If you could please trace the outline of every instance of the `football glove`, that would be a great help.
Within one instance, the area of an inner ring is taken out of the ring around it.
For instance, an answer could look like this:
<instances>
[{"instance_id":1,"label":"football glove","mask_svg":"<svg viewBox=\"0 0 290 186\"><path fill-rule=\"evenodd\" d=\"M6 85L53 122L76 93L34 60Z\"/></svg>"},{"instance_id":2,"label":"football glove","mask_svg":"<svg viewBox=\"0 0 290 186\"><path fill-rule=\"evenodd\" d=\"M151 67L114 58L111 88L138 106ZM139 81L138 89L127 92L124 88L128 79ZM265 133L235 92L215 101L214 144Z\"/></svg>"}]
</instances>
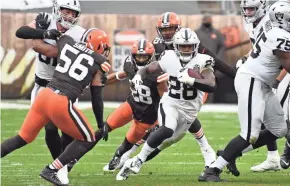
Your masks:
<instances>
[{"instance_id":1,"label":"football glove","mask_svg":"<svg viewBox=\"0 0 290 186\"><path fill-rule=\"evenodd\" d=\"M106 141L108 140L108 137L109 129L106 122L103 122L101 126L100 124L98 127L101 132L102 136L102 139Z\"/></svg>"},{"instance_id":2,"label":"football glove","mask_svg":"<svg viewBox=\"0 0 290 186\"><path fill-rule=\"evenodd\" d=\"M195 78L190 77L188 74L188 70L186 67L185 69L181 69L178 73L177 79L181 82L191 86L194 84L195 80Z\"/></svg>"},{"instance_id":3,"label":"football glove","mask_svg":"<svg viewBox=\"0 0 290 186\"><path fill-rule=\"evenodd\" d=\"M39 13L35 19L36 27L38 29L47 30L49 26L51 21L48 13L42 12L40 14Z\"/></svg>"},{"instance_id":4,"label":"football glove","mask_svg":"<svg viewBox=\"0 0 290 186\"><path fill-rule=\"evenodd\" d=\"M58 40L56 39L62 35L59 31L55 29L50 29L52 30L47 30L43 32L43 39L49 39Z\"/></svg>"},{"instance_id":5,"label":"football glove","mask_svg":"<svg viewBox=\"0 0 290 186\"><path fill-rule=\"evenodd\" d=\"M141 76L142 75L136 74L132 80L131 81L134 85L135 89L137 90L140 85L142 85L143 82Z\"/></svg>"}]
</instances>

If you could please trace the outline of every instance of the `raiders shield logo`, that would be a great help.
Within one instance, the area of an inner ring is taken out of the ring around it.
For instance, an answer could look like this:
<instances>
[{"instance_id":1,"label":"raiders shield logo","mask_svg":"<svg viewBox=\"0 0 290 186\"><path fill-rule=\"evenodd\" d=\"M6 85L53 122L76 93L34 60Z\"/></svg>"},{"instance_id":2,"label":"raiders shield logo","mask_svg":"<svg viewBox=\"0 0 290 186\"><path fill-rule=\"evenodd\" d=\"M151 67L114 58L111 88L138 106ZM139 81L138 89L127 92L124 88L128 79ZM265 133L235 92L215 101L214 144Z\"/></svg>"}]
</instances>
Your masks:
<instances>
[{"instance_id":1,"label":"raiders shield logo","mask_svg":"<svg viewBox=\"0 0 290 186\"><path fill-rule=\"evenodd\" d=\"M192 68L196 71L200 71L200 65L197 65L197 64Z\"/></svg>"},{"instance_id":2,"label":"raiders shield logo","mask_svg":"<svg viewBox=\"0 0 290 186\"><path fill-rule=\"evenodd\" d=\"M275 16L278 21L278 22L282 22L284 15L284 13L276 13Z\"/></svg>"}]
</instances>

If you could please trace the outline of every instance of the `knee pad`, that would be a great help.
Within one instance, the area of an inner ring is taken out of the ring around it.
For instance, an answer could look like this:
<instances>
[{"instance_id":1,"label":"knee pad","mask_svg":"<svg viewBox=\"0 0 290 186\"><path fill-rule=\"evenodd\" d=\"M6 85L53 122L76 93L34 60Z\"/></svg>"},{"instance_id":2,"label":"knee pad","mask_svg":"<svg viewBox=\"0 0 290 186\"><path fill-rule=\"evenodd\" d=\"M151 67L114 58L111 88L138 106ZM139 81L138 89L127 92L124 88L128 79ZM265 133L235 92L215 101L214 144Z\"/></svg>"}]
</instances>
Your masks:
<instances>
[{"instance_id":1,"label":"knee pad","mask_svg":"<svg viewBox=\"0 0 290 186\"><path fill-rule=\"evenodd\" d=\"M162 136L167 139L168 138L172 137L172 136L174 132L172 129L168 128L165 126L160 126L162 127L158 127L160 128L155 132L158 133Z\"/></svg>"},{"instance_id":2,"label":"knee pad","mask_svg":"<svg viewBox=\"0 0 290 186\"><path fill-rule=\"evenodd\" d=\"M192 124L188 130L190 133L194 133L193 134L198 132L201 128L201 124L199 120L197 119L195 119L195 120Z\"/></svg>"}]
</instances>

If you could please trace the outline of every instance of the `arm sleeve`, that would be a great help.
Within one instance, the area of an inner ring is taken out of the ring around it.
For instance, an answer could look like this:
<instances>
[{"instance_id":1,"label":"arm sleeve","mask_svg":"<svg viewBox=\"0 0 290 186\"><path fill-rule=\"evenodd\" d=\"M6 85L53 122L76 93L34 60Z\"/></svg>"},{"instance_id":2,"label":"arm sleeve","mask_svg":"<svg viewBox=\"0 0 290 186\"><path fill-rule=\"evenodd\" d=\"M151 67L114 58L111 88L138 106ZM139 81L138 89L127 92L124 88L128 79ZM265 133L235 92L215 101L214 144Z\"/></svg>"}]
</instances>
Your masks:
<instances>
[{"instance_id":1,"label":"arm sleeve","mask_svg":"<svg viewBox=\"0 0 290 186\"><path fill-rule=\"evenodd\" d=\"M21 27L17 30L15 36L16 34L16 37L24 39L42 39L45 37L43 36L45 31L40 29L35 29L28 26L23 26Z\"/></svg>"},{"instance_id":2,"label":"arm sleeve","mask_svg":"<svg viewBox=\"0 0 290 186\"><path fill-rule=\"evenodd\" d=\"M103 125L103 111L104 107L103 100L103 96L102 91L103 87L101 86L92 86L90 87L91 93L91 98L92 106L96 121L97 121L98 127L99 128L101 128Z\"/></svg>"}]
</instances>

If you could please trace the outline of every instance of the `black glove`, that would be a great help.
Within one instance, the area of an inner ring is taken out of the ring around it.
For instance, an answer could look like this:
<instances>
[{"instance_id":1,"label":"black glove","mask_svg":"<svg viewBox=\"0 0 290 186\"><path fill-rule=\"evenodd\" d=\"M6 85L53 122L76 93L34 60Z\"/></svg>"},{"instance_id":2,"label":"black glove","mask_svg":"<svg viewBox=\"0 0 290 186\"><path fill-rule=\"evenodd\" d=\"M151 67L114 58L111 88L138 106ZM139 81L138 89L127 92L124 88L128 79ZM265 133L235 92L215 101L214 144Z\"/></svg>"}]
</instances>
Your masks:
<instances>
[{"instance_id":1,"label":"black glove","mask_svg":"<svg viewBox=\"0 0 290 186\"><path fill-rule=\"evenodd\" d=\"M105 83L106 85L107 79L107 73L103 73L101 77L101 81L104 87Z\"/></svg>"},{"instance_id":2,"label":"black glove","mask_svg":"<svg viewBox=\"0 0 290 186\"><path fill-rule=\"evenodd\" d=\"M98 127L102 134L102 139L106 141L108 140L108 136L109 130L108 126L106 122L104 122L100 125L98 125Z\"/></svg>"},{"instance_id":3,"label":"black glove","mask_svg":"<svg viewBox=\"0 0 290 186\"><path fill-rule=\"evenodd\" d=\"M36 28L38 29L47 30L50 24L50 20L51 21L49 17L49 14L44 12L41 12L35 19L36 24Z\"/></svg>"},{"instance_id":4,"label":"black glove","mask_svg":"<svg viewBox=\"0 0 290 186\"><path fill-rule=\"evenodd\" d=\"M272 84L272 88L277 89L280 83L280 81L276 79L273 85Z\"/></svg>"},{"instance_id":5,"label":"black glove","mask_svg":"<svg viewBox=\"0 0 290 186\"><path fill-rule=\"evenodd\" d=\"M58 30L54 29L50 29L52 30L48 30L44 31L43 35L43 39L51 39L56 40L59 36L60 38L61 34Z\"/></svg>"}]
</instances>

